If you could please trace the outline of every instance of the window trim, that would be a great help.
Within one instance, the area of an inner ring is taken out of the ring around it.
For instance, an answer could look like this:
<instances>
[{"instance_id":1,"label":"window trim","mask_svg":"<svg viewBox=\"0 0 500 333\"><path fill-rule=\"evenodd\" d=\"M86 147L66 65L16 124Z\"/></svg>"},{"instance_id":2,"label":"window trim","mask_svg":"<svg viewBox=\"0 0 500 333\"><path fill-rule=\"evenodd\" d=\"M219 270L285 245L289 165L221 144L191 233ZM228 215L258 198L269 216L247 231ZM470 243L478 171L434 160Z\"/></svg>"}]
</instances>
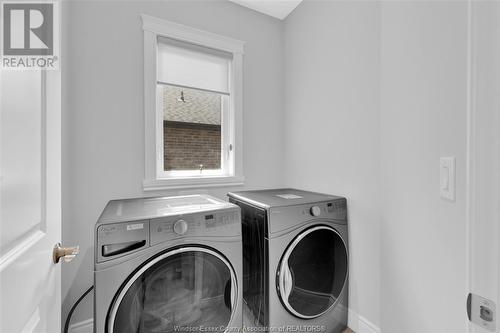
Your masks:
<instances>
[{"instance_id":1,"label":"window trim","mask_svg":"<svg viewBox=\"0 0 500 333\"><path fill-rule=\"evenodd\" d=\"M243 185L244 181L243 170L243 129L242 122L243 60L244 42L147 15L141 14L144 36L144 109L145 131L145 173L143 183L143 191L150 191L166 189L229 186ZM179 177L166 177L165 172L159 169L159 159L163 160L163 147L157 147L163 144L163 119L158 120L157 67L157 40L159 36L170 38L202 46L232 53L230 89L231 93L229 100L230 108L229 124L230 134L229 142L233 145L229 163L229 175L194 175Z\"/></svg>"}]
</instances>

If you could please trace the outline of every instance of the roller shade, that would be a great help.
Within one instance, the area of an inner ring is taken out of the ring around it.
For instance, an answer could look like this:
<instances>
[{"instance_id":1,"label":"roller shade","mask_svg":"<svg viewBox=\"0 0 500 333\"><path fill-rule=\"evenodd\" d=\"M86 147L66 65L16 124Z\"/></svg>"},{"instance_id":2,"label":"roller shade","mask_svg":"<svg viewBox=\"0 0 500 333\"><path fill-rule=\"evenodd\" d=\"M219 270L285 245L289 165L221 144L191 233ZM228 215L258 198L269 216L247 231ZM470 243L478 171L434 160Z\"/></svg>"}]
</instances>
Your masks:
<instances>
[{"instance_id":1,"label":"roller shade","mask_svg":"<svg viewBox=\"0 0 500 333\"><path fill-rule=\"evenodd\" d=\"M205 90L228 94L230 85L229 79L230 75L230 66L233 54L225 52L199 46L161 37L158 40L158 70L157 77L159 83L168 84Z\"/></svg>"}]
</instances>

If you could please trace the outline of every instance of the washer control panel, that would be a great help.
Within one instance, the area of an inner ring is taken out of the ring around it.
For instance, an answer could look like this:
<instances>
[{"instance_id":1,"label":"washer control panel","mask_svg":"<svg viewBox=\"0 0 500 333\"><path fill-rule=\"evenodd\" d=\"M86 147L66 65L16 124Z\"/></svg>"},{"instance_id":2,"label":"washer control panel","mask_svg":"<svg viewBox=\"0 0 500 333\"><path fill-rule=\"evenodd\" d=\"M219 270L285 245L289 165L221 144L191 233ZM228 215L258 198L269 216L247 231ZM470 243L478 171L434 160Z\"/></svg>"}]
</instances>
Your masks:
<instances>
[{"instance_id":1,"label":"washer control panel","mask_svg":"<svg viewBox=\"0 0 500 333\"><path fill-rule=\"evenodd\" d=\"M101 262L120 257L140 250L149 247L149 220L139 220L137 221L124 222L118 223L100 225L97 229L96 246L96 261Z\"/></svg>"},{"instance_id":2,"label":"washer control panel","mask_svg":"<svg viewBox=\"0 0 500 333\"><path fill-rule=\"evenodd\" d=\"M321 215L321 208L318 206L312 206L310 209L310 214L315 217L317 217Z\"/></svg>"},{"instance_id":3,"label":"washer control panel","mask_svg":"<svg viewBox=\"0 0 500 333\"><path fill-rule=\"evenodd\" d=\"M173 225L173 229L175 234L179 235L183 235L187 232L188 228L188 224L185 220L181 219L179 220L177 220Z\"/></svg>"},{"instance_id":4,"label":"washer control panel","mask_svg":"<svg viewBox=\"0 0 500 333\"><path fill-rule=\"evenodd\" d=\"M152 246L166 241L186 237L224 237L239 236L241 232L240 214L239 209L228 210L199 213L151 219L150 222L150 240Z\"/></svg>"}]
</instances>

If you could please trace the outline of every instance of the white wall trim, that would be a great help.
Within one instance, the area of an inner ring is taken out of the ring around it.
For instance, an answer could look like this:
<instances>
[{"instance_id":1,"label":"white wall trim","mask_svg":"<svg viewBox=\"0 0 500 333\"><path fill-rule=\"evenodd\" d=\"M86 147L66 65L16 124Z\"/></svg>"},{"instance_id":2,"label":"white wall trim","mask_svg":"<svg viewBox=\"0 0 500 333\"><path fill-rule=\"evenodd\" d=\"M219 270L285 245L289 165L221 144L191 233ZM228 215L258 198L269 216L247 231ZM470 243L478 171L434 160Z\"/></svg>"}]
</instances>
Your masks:
<instances>
[{"instance_id":1,"label":"white wall trim","mask_svg":"<svg viewBox=\"0 0 500 333\"><path fill-rule=\"evenodd\" d=\"M474 135L475 114L474 110L475 102L475 78L474 80L475 66L474 41L473 35L474 31L473 26L473 7L472 0L467 0L467 51L466 78L466 143L465 198L465 250L466 254L465 259L465 279L464 308L467 295L472 291L472 267L471 263L472 257L472 225L474 217L475 196L474 185L474 158L475 154L474 147ZM471 332L472 328L470 322L464 312L466 332Z\"/></svg>"},{"instance_id":2,"label":"white wall trim","mask_svg":"<svg viewBox=\"0 0 500 333\"><path fill-rule=\"evenodd\" d=\"M75 324L70 325L68 329L68 333L92 333L93 331L93 320L94 319L90 318L89 319L74 323Z\"/></svg>"},{"instance_id":3,"label":"white wall trim","mask_svg":"<svg viewBox=\"0 0 500 333\"><path fill-rule=\"evenodd\" d=\"M350 308L348 310L348 325L350 329L357 333L381 333L381 329L366 318L360 315L354 310Z\"/></svg>"},{"instance_id":4,"label":"white wall trim","mask_svg":"<svg viewBox=\"0 0 500 333\"><path fill-rule=\"evenodd\" d=\"M235 186L239 186L244 184L244 177L221 176L219 177L185 178L175 179L167 179L145 180L143 182L143 190L146 191L167 190L178 189L209 187L218 187Z\"/></svg>"},{"instance_id":5,"label":"white wall trim","mask_svg":"<svg viewBox=\"0 0 500 333\"><path fill-rule=\"evenodd\" d=\"M145 14L141 14L143 25L143 30L155 33L156 34L187 42L233 53L243 54L245 42L235 39L213 33L201 30L180 24L151 16Z\"/></svg>"}]
</instances>

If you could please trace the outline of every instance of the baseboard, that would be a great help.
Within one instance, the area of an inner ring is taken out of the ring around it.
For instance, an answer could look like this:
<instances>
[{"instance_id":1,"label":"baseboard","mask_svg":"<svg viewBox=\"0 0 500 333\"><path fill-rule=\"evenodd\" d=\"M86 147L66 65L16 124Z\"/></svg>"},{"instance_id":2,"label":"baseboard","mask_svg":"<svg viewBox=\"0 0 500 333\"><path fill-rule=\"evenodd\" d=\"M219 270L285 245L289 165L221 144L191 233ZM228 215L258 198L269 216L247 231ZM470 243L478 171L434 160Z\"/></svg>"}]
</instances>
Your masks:
<instances>
[{"instance_id":1,"label":"baseboard","mask_svg":"<svg viewBox=\"0 0 500 333\"><path fill-rule=\"evenodd\" d=\"M86 320L75 323L69 326L68 333L93 333L93 319L91 318Z\"/></svg>"},{"instance_id":2,"label":"baseboard","mask_svg":"<svg viewBox=\"0 0 500 333\"><path fill-rule=\"evenodd\" d=\"M357 333L381 333L381 331L379 327L375 325L367 319L364 317L360 315L355 311L349 308L348 313L348 325L350 329Z\"/></svg>"}]
</instances>

